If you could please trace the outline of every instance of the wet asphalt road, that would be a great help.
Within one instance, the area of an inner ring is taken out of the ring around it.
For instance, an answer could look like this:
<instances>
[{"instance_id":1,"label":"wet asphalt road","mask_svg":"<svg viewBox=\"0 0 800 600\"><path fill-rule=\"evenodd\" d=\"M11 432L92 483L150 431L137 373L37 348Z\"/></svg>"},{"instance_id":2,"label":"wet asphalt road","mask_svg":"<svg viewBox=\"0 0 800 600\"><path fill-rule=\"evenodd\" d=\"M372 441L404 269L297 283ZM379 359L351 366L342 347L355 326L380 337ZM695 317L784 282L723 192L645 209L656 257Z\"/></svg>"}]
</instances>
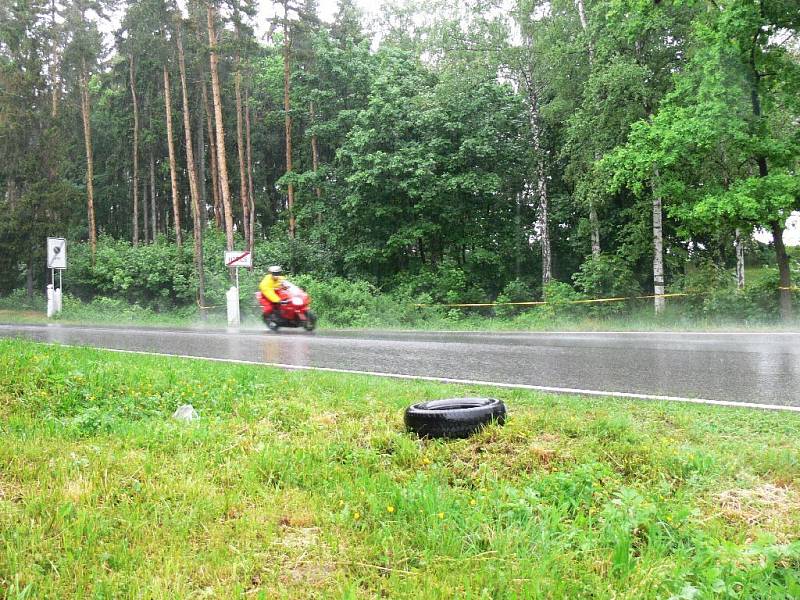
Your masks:
<instances>
[{"instance_id":1,"label":"wet asphalt road","mask_svg":"<svg viewBox=\"0 0 800 600\"><path fill-rule=\"evenodd\" d=\"M0 325L0 337L22 337L45 342L279 364L373 372L612 393L665 396L739 402L800 406L800 333L738 333L716 334L668 333L464 333L331 331L312 334L290 330L275 335L261 330L243 331L63 326L59 324L43 325Z\"/></svg>"}]
</instances>

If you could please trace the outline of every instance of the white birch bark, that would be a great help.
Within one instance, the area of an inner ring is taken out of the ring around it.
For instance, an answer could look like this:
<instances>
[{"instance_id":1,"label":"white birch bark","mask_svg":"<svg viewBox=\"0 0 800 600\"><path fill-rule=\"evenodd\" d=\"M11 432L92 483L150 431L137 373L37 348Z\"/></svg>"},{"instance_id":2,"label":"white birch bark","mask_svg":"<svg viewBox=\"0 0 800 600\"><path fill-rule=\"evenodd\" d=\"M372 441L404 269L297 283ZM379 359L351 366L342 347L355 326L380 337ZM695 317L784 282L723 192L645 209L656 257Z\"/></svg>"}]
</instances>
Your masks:
<instances>
[{"instance_id":1,"label":"white birch bark","mask_svg":"<svg viewBox=\"0 0 800 600\"><path fill-rule=\"evenodd\" d=\"M736 267L737 286L739 290L744 289L745 285L744 254L744 246L740 229L736 227L735 233Z\"/></svg>"},{"instance_id":2,"label":"white birch bark","mask_svg":"<svg viewBox=\"0 0 800 600\"><path fill-rule=\"evenodd\" d=\"M653 271L654 293L656 296L654 299L654 308L656 314L662 314L665 308L665 299L663 295L665 292L664 275L663 254L662 200L660 195L657 191L655 185L653 185L652 215L653 241L654 254L653 259ZM657 167L655 173L656 180L659 174Z\"/></svg>"},{"instance_id":3,"label":"white birch bark","mask_svg":"<svg viewBox=\"0 0 800 600\"><path fill-rule=\"evenodd\" d=\"M548 213L549 207L547 181L547 167L541 140L542 132L541 116L539 112L539 98L534 86L532 76L526 74L528 93L529 115L533 140L533 147L536 160L536 192L539 203L539 208L537 220L537 228L540 238L542 261L542 284L547 285L552 280L552 260Z\"/></svg>"}]
</instances>

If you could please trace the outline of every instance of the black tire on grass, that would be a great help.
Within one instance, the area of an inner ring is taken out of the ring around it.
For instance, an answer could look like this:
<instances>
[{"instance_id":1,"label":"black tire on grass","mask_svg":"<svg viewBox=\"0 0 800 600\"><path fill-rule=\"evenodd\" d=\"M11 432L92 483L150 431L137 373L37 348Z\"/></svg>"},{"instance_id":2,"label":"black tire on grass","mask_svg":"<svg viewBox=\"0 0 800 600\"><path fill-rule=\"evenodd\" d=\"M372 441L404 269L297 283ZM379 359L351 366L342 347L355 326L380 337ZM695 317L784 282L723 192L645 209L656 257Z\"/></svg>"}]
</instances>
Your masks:
<instances>
[{"instance_id":1,"label":"black tire on grass","mask_svg":"<svg viewBox=\"0 0 800 600\"><path fill-rule=\"evenodd\" d=\"M407 428L422 437L441 438L462 438L467 437L483 428L487 424L494 421L501 425L505 422L506 414L506 408L502 401L491 398L453 398L431 401L415 404L406 409L404 420Z\"/></svg>"}]
</instances>

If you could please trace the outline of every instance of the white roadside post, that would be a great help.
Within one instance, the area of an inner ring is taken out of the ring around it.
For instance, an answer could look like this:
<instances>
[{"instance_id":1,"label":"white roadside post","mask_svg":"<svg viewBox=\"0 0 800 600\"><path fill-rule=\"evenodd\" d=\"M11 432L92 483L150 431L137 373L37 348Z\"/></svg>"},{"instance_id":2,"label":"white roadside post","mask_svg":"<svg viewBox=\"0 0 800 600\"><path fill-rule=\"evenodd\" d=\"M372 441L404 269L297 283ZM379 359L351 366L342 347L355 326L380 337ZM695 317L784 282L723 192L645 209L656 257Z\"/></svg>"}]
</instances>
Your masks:
<instances>
[{"instance_id":1,"label":"white roadside post","mask_svg":"<svg viewBox=\"0 0 800 600\"><path fill-rule=\"evenodd\" d=\"M47 317L51 318L62 311L62 271L66 269L66 240L62 238L47 237L47 265L51 272L51 282L47 287ZM59 284L57 289L55 285L55 273L57 270L59 274Z\"/></svg>"},{"instance_id":2,"label":"white roadside post","mask_svg":"<svg viewBox=\"0 0 800 600\"><path fill-rule=\"evenodd\" d=\"M227 313L228 327L239 327L240 323L239 288L239 267L251 268L252 264L252 254L248 251L225 251L224 256L225 267L236 267L236 285L231 287L226 294Z\"/></svg>"}]
</instances>

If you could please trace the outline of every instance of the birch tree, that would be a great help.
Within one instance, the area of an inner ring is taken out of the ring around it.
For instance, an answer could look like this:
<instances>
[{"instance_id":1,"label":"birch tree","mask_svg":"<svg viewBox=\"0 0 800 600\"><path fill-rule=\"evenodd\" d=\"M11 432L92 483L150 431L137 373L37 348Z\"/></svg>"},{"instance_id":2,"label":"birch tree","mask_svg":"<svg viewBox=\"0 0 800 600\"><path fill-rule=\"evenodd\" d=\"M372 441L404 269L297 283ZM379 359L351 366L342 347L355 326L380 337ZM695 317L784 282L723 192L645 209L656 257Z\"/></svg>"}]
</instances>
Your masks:
<instances>
[{"instance_id":1,"label":"birch tree","mask_svg":"<svg viewBox=\"0 0 800 600\"><path fill-rule=\"evenodd\" d=\"M540 40L538 39L540 24L533 17L538 4L521 3L515 16L522 33L522 46L511 53L511 68L518 78L520 90L526 98L531 138L534 176L522 194L522 199L527 200L533 192L538 205L538 211L536 227L541 249L541 279L543 287L550 283L552 276L552 258L549 211L547 150L543 142L545 121L542 115L542 108L545 103L545 92L547 83L539 51Z\"/></svg>"}]
</instances>

